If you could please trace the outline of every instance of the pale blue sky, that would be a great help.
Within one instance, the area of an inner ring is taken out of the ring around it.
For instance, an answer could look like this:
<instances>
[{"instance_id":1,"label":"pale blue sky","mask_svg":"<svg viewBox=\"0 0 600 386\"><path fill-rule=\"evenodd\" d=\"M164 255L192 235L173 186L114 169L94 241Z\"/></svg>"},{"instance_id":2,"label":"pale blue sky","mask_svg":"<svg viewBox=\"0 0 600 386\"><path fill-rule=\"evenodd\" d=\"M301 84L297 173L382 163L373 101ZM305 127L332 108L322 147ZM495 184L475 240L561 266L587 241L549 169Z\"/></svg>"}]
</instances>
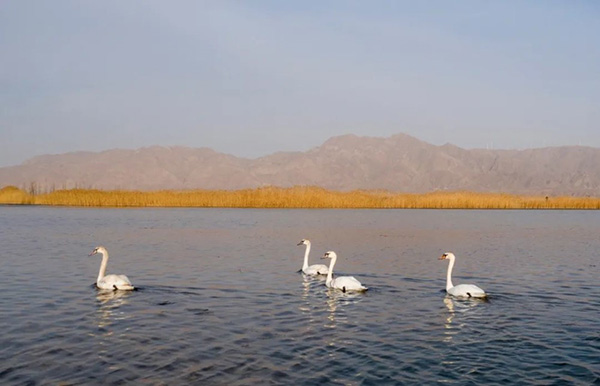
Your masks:
<instances>
[{"instance_id":1,"label":"pale blue sky","mask_svg":"<svg viewBox=\"0 0 600 386\"><path fill-rule=\"evenodd\" d=\"M0 166L16 165L35 155L75 151L167 145L206 147L239 156L256 157L278 151L307 150L333 136L345 134L388 136L403 132L437 145L449 142L462 147L520 148L583 144L600 148L600 1L376 1L227 1L5 0L0 3Z\"/></svg>"}]
</instances>

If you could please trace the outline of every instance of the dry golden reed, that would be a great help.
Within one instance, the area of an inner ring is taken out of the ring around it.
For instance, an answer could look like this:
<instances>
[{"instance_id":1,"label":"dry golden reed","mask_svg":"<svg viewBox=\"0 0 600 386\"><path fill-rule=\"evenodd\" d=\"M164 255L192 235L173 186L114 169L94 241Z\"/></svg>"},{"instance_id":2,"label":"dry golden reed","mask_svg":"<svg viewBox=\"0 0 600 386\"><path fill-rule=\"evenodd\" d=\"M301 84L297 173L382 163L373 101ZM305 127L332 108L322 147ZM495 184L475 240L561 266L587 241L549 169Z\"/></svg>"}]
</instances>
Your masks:
<instances>
[{"instance_id":1,"label":"dry golden reed","mask_svg":"<svg viewBox=\"0 0 600 386\"><path fill-rule=\"evenodd\" d=\"M109 191L82 189L59 190L48 193L31 194L14 187L6 187L0 190L0 204L48 205L53 206L104 207L217 207L240 208L383 208L414 209L600 209L600 198L580 197L550 197L524 196L494 193L452 192L435 192L423 194L411 194L372 190L359 190L347 192L332 191L316 187L303 187L283 188L271 187L231 191L221 190L155 191L148 192L132 191Z\"/></svg>"},{"instance_id":2,"label":"dry golden reed","mask_svg":"<svg viewBox=\"0 0 600 386\"><path fill-rule=\"evenodd\" d=\"M26 205L33 204L33 195L29 194L24 191L13 186L8 186L0 189L0 204Z\"/></svg>"}]
</instances>

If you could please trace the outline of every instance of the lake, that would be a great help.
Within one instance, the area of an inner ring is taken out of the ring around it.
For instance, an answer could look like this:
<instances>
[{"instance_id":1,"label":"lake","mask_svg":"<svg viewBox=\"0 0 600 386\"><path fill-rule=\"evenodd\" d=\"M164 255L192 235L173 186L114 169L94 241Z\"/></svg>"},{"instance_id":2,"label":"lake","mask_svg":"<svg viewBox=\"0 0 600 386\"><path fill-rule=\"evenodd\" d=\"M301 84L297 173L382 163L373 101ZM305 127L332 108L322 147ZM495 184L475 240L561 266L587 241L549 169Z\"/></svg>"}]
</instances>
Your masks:
<instances>
[{"instance_id":1,"label":"lake","mask_svg":"<svg viewBox=\"0 0 600 386\"><path fill-rule=\"evenodd\" d=\"M600 384L600 211L335 210L175 209L90 209L0 206L0 329L0 383L4 385L39 384L201 384L205 385L291 384L371 385L390 384ZM311 264L326 262L318 258L331 249L338 254L335 273L355 276L370 289L362 295L327 290L323 278L309 278L300 273L305 246L295 246L303 237L312 240ZM107 272L127 274L138 291L98 292L94 286L101 258L87 255L100 244L111 254ZM449 250L457 256L453 274L454 283L473 283L488 291L490 300L454 300L444 294L447 263L437 258Z\"/></svg>"}]
</instances>

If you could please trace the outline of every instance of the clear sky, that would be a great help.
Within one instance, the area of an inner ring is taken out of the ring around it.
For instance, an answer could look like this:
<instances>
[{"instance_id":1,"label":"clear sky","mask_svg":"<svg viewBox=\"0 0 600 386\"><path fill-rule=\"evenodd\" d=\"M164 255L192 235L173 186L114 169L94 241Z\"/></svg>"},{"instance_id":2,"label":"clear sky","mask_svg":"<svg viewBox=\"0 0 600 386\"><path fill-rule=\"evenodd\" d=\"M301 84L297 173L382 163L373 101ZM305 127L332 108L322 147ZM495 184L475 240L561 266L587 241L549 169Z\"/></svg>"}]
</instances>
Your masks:
<instances>
[{"instance_id":1,"label":"clear sky","mask_svg":"<svg viewBox=\"0 0 600 386\"><path fill-rule=\"evenodd\" d=\"M401 132L438 145L449 142L465 148L522 148L579 144L600 147L600 2L563 0L365 1L337 0L273 1L228 1L3 0L0 5L0 166L16 165L35 155L116 148L138 148L152 145L206 147L239 156L256 157L279 151L308 150L335 135L350 134L386 137Z\"/></svg>"}]
</instances>

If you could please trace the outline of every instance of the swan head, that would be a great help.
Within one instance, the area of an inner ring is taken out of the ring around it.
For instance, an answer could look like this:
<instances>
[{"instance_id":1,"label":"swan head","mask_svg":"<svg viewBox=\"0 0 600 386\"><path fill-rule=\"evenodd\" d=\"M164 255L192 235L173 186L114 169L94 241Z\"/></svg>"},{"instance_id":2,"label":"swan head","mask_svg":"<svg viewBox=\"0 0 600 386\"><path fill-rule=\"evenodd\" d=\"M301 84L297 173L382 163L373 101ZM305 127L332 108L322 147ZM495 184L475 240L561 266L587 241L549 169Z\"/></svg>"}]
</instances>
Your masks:
<instances>
[{"instance_id":1,"label":"swan head","mask_svg":"<svg viewBox=\"0 0 600 386\"><path fill-rule=\"evenodd\" d=\"M95 248L94 249L88 256L90 256L94 255L98 253L105 254L107 252L106 248L102 246L99 246Z\"/></svg>"},{"instance_id":2,"label":"swan head","mask_svg":"<svg viewBox=\"0 0 600 386\"><path fill-rule=\"evenodd\" d=\"M323 259L331 258L332 259L337 258L337 256L335 252L333 251L329 251L325 253L322 258Z\"/></svg>"},{"instance_id":3,"label":"swan head","mask_svg":"<svg viewBox=\"0 0 600 386\"><path fill-rule=\"evenodd\" d=\"M304 245L311 245L311 244L310 240L306 239L302 239L297 245L297 246Z\"/></svg>"},{"instance_id":4,"label":"swan head","mask_svg":"<svg viewBox=\"0 0 600 386\"><path fill-rule=\"evenodd\" d=\"M450 252L447 252L443 254L438 258L438 260L453 259L455 258L455 256L454 254Z\"/></svg>"}]
</instances>

